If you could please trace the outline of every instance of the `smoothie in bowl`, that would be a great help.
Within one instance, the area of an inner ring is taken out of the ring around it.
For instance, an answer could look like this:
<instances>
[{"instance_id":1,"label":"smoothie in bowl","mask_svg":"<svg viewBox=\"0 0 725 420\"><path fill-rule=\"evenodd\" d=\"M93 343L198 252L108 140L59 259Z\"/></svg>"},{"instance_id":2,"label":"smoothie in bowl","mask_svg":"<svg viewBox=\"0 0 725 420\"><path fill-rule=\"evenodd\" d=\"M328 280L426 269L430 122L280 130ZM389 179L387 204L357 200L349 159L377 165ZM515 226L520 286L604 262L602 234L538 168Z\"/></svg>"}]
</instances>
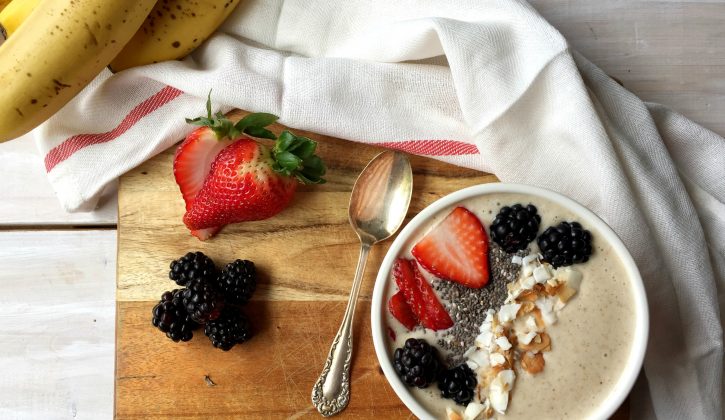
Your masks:
<instances>
[{"instance_id":1,"label":"smoothie in bowl","mask_svg":"<svg viewBox=\"0 0 725 420\"><path fill-rule=\"evenodd\" d=\"M420 418L462 419L605 418L613 413L626 397L641 367L648 330L646 302L641 280L629 253L610 228L586 208L561 195L533 187L508 184L488 184L462 190L437 201L414 218L393 243L380 269L373 296L372 315L374 345L385 375L402 401Z\"/></svg>"}]
</instances>

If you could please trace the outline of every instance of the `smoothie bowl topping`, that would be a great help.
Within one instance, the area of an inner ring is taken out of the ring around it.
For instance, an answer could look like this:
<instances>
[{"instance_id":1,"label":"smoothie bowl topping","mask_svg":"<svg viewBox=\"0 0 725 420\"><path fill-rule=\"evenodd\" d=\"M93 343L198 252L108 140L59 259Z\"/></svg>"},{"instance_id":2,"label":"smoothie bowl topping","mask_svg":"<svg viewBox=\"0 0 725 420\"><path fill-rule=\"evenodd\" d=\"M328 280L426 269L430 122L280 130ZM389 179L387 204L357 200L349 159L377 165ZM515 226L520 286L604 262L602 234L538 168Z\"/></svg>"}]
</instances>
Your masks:
<instances>
[{"instance_id":1,"label":"smoothie bowl topping","mask_svg":"<svg viewBox=\"0 0 725 420\"><path fill-rule=\"evenodd\" d=\"M418 389L414 394L416 398L430 400L425 405L439 416L451 419L483 419L505 415L516 399L515 390L518 379L543 375L547 368L547 354L558 351L556 340L560 331L550 331L560 318L568 316L563 310L577 294L587 271L578 269L577 264L585 267L593 252L591 233L578 222L560 219L559 215L546 217L551 224L539 235L542 217L534 204L502 205L498 201L495 207L498 211L492 221L493 210L459 205L445 214L420 237L399 253L391 271L394 284L388 294L388 328L393 331L388 344L393 353L395 372L409 387ZM490 220L488 231L481 220Z\"/></svg>"}]
</instances>

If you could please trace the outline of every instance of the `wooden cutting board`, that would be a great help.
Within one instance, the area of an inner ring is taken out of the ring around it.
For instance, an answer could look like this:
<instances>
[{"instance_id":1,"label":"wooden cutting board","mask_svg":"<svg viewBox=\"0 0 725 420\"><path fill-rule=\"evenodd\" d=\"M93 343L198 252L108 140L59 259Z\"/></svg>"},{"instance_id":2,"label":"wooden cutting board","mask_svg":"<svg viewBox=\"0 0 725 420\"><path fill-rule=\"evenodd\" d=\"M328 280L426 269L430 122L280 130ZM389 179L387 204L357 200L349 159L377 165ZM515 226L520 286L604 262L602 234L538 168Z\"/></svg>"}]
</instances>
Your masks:
<instances>
[{"instance_id":1,"label":"wooden cutting board","mask_svg":"<svg viewBox=\"0 0 725 420\"><path fill-rule=\"evenodd\" d=\"M319 141L318 153L328 164L327 184L300 188L291 206L270 220L230 225L214 238L203 243L191 236L181 221L185 208L172 174L173 147L120 178L119 194L115 417L120 418L252 418L321 418L310 403L310 394L341 320L358 257L359 243L347 220L347 205L355 177L381 149L298 130L294 131ZM151 325L151 310L163 291L173 289L175 284L168 279L168 263L189 251L201 250L221 265L238 258L254 260L260 273L259 287L247 309L257 334L253 339L226 352L215 349L200 330L188 343L173 343ZM374 247L370 255L356 313L351 403L339 417L388 419L413 417L390 388L377 362L372 343L369 315L372 289L378 268L392 239ZM494 176L449 165L427 158L410 156L414 172L414 193L406 221L438 198L467 186L496 181ZM277 134L285 128L279 125L271 127Z\"/></svg>"},{"instance_id":2,"label":"wooden cutting board","mask_svg":"<svg viewBox=\"0 0 725 420\"><path fill-rule=\"evenodd\" d=\"M270 220L231 225L214 238L204 243L191 236L181 221L185 207L172 174L173 147L120 178L119 194L117 316L116 417L121 418L272 418L299 417L320 418L310 402L310 395L342 317L358 257L359 243L347 220L347 206L352 186L361 169L382 149L295 130L319 141L319 154L329 166L326 185L300 188L291 206ZM254 260L261 274L260 284L248 311L256 330L255 338L226 352L215 349L200 330L189 343L173 343L150 324L151 310L162 292L176 285L168 279L169 262L194 249L203 251L221 265L238 258ZM371 294L376 273L391 240L376 246L370 254L355 321L352 397L343 417L404 418L410 415L386 381L376 359L372 343L369 317ZM494 176L460 168L429 159L411 156L415 189L407 220L441 196L471 185L496 181ZM272 127L277 134L285 127Z\"/></svg>"}]
</instances>

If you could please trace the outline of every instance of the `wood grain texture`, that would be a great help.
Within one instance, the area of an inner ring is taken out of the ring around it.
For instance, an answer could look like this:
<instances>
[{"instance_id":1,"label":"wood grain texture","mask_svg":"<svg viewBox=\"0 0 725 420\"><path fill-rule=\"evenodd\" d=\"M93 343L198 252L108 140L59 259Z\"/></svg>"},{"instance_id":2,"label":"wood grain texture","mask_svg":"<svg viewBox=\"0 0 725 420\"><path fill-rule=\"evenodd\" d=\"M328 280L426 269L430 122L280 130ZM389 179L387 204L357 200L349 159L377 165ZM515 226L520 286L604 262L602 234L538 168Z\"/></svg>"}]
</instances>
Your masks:
<instances>
[{"instance_id":1,"label":"wood grain texture","mask_svg":"<svg viewBox=\"0 0 725 420\"><path fill-rule=\"evenodd\" d=\"M534 8L565 36L571 45L608 74L623 82L624 86L646 101L657 102L672 108L705 127L725 136L725 66L725 32L722 27L725 16L725 1L639 0L529 0Z\"/></svg>"},{"instance_id":2,"label":"wood grain texture","mask_svg":"<svg viewBox=\"0 0 725 420\"><path fill-rule=\"evenodd\" d=\"M112 416L113 370L114 307L115 231L58 231L0 232L0 308L0 373L0 419L100 419Z\"/></svg>"},{"instance_id":3,"label":"wood grain texture","mask_svg":"<svg viewBox=\"0 0 725 420\"><path fill-rule=\"evenodd\" d=\"M176 344L162 337L149 322L150 302L119 302L118 337L118 371L116 393L117 418L231 418L240 419L321 418L310 402L310 392L322 366L332 338L337 330L345 306L344 302L312 302L255 301L246 308L257 328L256 337L226 353L214 348L200 330L189 343ZM386 381L374 355L369 320L369 302L360 302L355 323L355 352L352 368L352 400L344 413L345 417L390 419L411 417ZM204 378L209 378L215 385L210 385Z\"/></svg>"},{"instance_id":4,"label":"wood grain texture","mask_svg":"<svg viewBox=\"0 0 725 420\"><path fill-rule=\"evenodd\" d=\"M78 226L97 225L102 226L115 225L117 220L117 202L116 185L111 186L103 195L95 211L82 213L67 213L60 204L47 178L42 158L30 137L26 137L0 144L0 227L77 225Z\"/></svg>"},{"instance_id":5,"label":"wood grain texture","mask_svg":"<svg viewBox=\"0 0 725 420\"><path fill-rule=\"evenodd\" d=\"M182 223L184 205L172 176L173 148L142 165L122 178L119 194L119 238L118 301L148 301L156 299L168 286L168 265L171 260L191 250L202 250L216 260L226 262L241 258L253 260L265 274L255 298L263 300L346 300L358 257L359 243L347 219L347 206L352 186L359 172L381 149L309 133L304 133L319 141L319 154L328 164L327 183L321 186L303 187L299 189L291 206L278 215L268 220L231 225L210 241L202 242L191 236ZM443 195L468 186L496 180L492 176L419 157L411 157L414 170L414 191L409 217ZM362 299L370 299L375 271L391 241L389 240L373 249L361 294Z\"/></svg>"}]
</instances>

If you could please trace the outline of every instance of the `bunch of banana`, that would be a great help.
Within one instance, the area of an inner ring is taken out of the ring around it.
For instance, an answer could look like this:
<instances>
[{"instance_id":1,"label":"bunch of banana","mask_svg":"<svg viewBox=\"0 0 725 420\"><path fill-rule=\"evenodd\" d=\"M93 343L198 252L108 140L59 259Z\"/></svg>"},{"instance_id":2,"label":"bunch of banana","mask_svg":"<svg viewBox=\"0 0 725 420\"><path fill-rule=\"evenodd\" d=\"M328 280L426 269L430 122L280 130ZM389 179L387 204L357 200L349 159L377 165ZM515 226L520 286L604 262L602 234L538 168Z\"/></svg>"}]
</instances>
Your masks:
<instances>
[{"instance_id":1,"label":"bunch of banana","mask_svg":"<svg viewBox=\"0 0 725 420\"><path fill-rule=\"evenodd\" d=\"M115 71L140 65L182 58L212 34L238 4L239 0L157 0L67 0L0 0L0 29L5 26L8 38L3 44L0 38L0 143L21 136L46 120L61 108L81 90L108 64Z\"/></svg>"},{"instance_id":2,"label":"bunch of banana","mask_svg":"<svg viewBox=\"0 0 725 420\"><path fill-rule=\"evenodd\" d=\"M36 7L40 0L16 0L18 1L6 2L4 4L0 4L0 38L1 36L0 43L1 43L17 30L17 29Z\"/></svg>"},{"instance_id":3,"label":"bunch of banana","mask_svg":"<svg viewBox=\"0 0 725 420\"><path fill-rule=\"evenodd\" d=\"M140 29L112 62L109 67L114 71L118 71L137 66L182 58L190 53L205 40L219 27L238 4L240 0L159 0Z\"/></svg>"}]
</instances>

